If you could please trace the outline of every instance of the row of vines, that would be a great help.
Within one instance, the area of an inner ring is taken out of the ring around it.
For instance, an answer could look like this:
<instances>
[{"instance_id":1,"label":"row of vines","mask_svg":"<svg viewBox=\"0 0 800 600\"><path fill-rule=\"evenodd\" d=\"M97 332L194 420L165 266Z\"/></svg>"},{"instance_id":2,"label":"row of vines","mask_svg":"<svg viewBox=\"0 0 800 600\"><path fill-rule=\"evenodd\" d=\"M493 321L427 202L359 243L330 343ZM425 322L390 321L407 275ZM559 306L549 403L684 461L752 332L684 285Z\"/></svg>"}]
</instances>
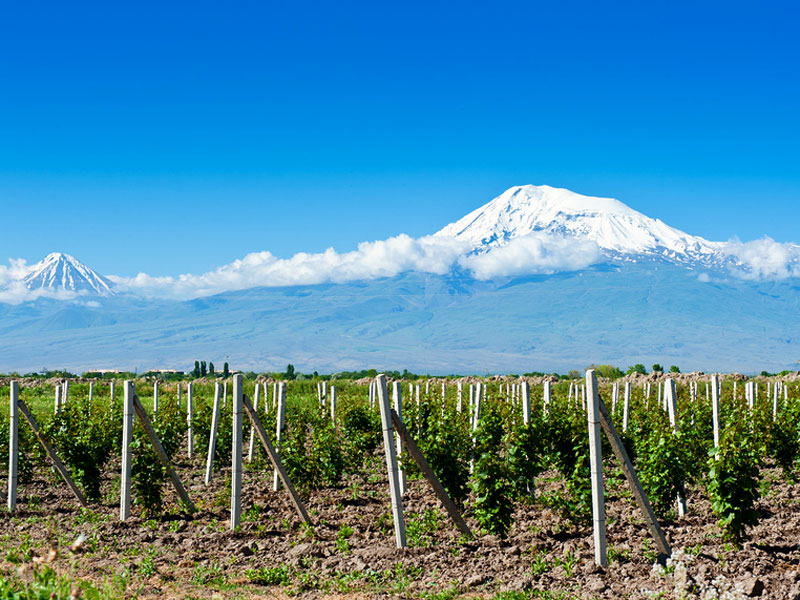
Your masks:
<instances>
[{"instance_id":1,"label":"row of vines","mask_svg":"<svg viewBox=\"0 0 800 600\"><path fill-rule=\"evenodd\" d=\"M581 528L591 524L591 497L586 415L580 402L568 397L567 384L556 384L547 408L542 404L540 387L532 389L531 421L525 425L519 400L507 397L500 385L491 381L474 430L465 385L462 411L458 410L455 385L449 385L444 400L437 385L418 402L406 397L402 418L452 499L486 531L505 537L512 525L515 508L522 504L542 503L555 509L564 527ZM792 393L773 419L771 403L759 402L751 409L723 386L720 446L715 448L710 403L702 397L690 402L688 389L679 388L677 428L654 398L647 399L640 389L634 389L627 431L622 431L622 408L619 402L612 417L658 517L675 518L675 497L690 484L708 497L725 538L737 543L746 537L748 528L756 524L763 466L774 464L788 481L797 479L800 453L800 404ZM285 428L278 450L290 478L303 495L343 484L350 478L364 478L380 464L381 423L377 407L370 404L367 387L347 383L337 386L338 404L334 423L329 406L319 402L315 382L293 382L288 387ZM69 400L58 414L53 414L53 389L45 386L22 389L22 399L31 407L44 432L89 500L99 502L106 481L113 481L118 469L122 432L122 401L95 391L94 400L89 399L88 384L72 382ZM151 418L166 452L181 469L202 469L211 433L213 386L195 383L192 428L195 456L186 456L187 415L173 388L161 390L158 413ZM164 510L166 474L138 423L134 428L133 457L134 501L145 515L156 516ZM35 468L48 468L47 458L27 426L19 427L19 475L22 486L34 477ZM215 467L223 476L231 461L232 420L230 401L222 412L217 431ZM1 387L0 440L8 439L8 389ZM275 433L275 414L271 401L259 408L268 433ZM259 447L249 468L266 470L271 466ZM547 472L562 484L537 490L537 477ZM403 453L400 462L410 479L420 476L413 461ZM622 477L611 462L607 464L606 477ZM601 386L601 393L610 407L610 386ZM8 455L0 454L0 466L7 469ZM139 393L149 412L151 399ZM607 445L603 456L612 455Z\"/></svg>"}]
</instances>

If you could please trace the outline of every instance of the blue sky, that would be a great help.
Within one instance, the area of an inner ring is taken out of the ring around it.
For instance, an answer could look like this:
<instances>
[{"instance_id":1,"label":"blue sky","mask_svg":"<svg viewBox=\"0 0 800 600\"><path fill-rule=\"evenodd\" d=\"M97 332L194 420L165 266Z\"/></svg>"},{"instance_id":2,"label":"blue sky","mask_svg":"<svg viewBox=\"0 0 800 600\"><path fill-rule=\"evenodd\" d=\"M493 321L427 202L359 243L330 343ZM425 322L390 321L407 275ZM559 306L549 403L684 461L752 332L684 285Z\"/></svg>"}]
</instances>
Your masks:
<instances>
[{"instance_id":1,"label":"blue sky","mask_svg":"<svg viewBox=\"0 0 800 600\"><path fill-rule=\"evenodd\" d=\"M0 201L3 210L0 261L17 256L33 262L52 250L68 251L102 273L162 275L205 271L261 249L285 257L299 251L352 250L359 241L431 233L516 184L549 184L592 195L613 196L680 229L712 239L772 237L779 241L800 240L795 228L800 216L800 101L798 9L789 3L613 3L335 3L31 3L7 5L0 27Z\"/></svg>"}]
</instances>

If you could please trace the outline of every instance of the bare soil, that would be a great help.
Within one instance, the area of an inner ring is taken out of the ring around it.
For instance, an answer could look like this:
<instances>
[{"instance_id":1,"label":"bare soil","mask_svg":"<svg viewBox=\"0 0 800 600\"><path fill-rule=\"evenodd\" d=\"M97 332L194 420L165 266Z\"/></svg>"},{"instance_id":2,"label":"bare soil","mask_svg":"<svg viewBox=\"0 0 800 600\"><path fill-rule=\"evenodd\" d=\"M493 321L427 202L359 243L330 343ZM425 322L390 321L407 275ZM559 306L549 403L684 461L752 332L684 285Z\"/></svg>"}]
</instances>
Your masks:
<instances>
[{"instance_id":1,"label":"bare soil","mask_svg":"<svg viewBox=\"0 0 800 600\"><path fill-rule=\"evenodd\" d=\"M573 531L561 525L553 510L536 502L517 505L514 524L507 539L479 534L479 526L467 511L466 520L478 537L464 542L424 480L411 480L404 502L411 547L395 548L386 475L377 456L371 474L341 486L312 493L306 503L314 521L313 529L302 525L284 491L272 492L272 468L246 469L243 478L243 521L238 531L229 530L229 472L222 470L208 487L203 484L202 458L190 460L183 456L177 469L199 511L190 515L176 508L174 490L166 488L165 515L154 519L143 519L138 508L125 524L118 520L119 473L110 473L104 484L104 501L85 512L49 470L36 471L33 483L20 484L18 511L0 516L0 570L27 574L36 557L46 557L52 547L59 555L51 564L61 573L122 589L127 597L154 598L282 598L286 596L367 598L392 596L489 597L516 592L551 598L675 598L685 589L687 597L722 597L727 588L733 597L800 598L800 486L783 482L775 469L764 470L765 493L758 505L763 518L741 549L723 542L706 498L696 488L687 489L688 515L661 524L677 557L665 571L654 568L654 545L622 480L607 479L606 501L610 563L605 569L594 566L591 528ZM548 472L536 481L540 491L560 484ZM75 553L69 547L82 533L87 539ZM425 526L420 516L427 511L436 511Z\"/></svg>"}]
</instances>

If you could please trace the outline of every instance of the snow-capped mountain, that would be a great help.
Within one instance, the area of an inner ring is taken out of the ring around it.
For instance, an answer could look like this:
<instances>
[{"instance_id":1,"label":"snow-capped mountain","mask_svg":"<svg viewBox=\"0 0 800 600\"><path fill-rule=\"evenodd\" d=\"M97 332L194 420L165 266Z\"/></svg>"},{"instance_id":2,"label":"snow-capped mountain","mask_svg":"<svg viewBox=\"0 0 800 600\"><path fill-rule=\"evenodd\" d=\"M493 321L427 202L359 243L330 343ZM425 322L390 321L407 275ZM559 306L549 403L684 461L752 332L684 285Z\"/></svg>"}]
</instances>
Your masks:
<instances>
[{"instance_id":1,"label":"snow-capped mountain","mask_svg":"<svg viewBox=\"0 0 800 600\"><path fill-rule=\"evenodd\" d=\"M86 292L97 295L106 296L111 296L115 294L112 282L68 254L54 252L46 256L42 261L31 266L23 281L26 287L31 290L44 289L56 291L61 290L76 292Z\"/></svg>"},{"instance_id":2,"label":"snow-capped mountain","mask_svg":"<svg viewBox=\"0 0 800 600\"><path fill-rule=\"evenodd\" d=\"M465 240L474 246L478 252L508 243L513 239L536 231L595 242L609 257L622 260L661 259L676 263L695 263L710 264L720 261L719 252L724 244L706 240L671 227L659 220L648 217L615 199L586 196L565 189L546 186L525 185L512 187L486 204L440 230L434 235Z\"/></svg>"}]
</instances>

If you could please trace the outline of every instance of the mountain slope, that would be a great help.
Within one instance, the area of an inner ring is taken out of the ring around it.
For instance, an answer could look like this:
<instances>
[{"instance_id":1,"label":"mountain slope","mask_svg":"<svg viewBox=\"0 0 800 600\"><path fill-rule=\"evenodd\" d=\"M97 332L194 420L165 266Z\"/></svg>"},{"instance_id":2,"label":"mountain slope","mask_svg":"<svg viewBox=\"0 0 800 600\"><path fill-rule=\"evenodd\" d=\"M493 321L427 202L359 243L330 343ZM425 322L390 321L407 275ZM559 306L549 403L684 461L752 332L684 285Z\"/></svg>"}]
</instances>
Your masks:
<instances>
[{"instance_id":1,"label":"mountain slope","mask_svg":"<svg viewBox=\"0 0 800 600\"><path fill-rule=\"evenodd\" d=\"M676 264L627 263L618 267L599 265L584 271L479 282L468 277L427 275L414 273L369 282L277 288L256 288L185 302L135 301L121 297L103 299L101 307L75 306L52 300L0 308L0 355L5 357L1 370L53 368L190 368L195 360L228 360L235 369L282 370L290 362L303 372L371 368L408 368L418 372L449 373L523 372L580 369L592 363L626 367L635 363L677 365L684 369L754 372L793 369L800 354L800 337L788 327L800 309L800 289L790 282L758 283L733 279L705 282Z\"/></svg>"},{"instance_id":2,"label":"mountain slope","mask_svg":"<svg viewBox=\"0 0 800 600\"><path fill-rule=\"evenodd\" d=\"M525 185L513 187L483 206L437 232L436 236L466 240L479 250L502 245L516 238L535 232L543 232L571 238L593 241L611 257L624 260L649 259L657 258L677 263L713 264L721 244L688 234L642 214L615 199L584 196L565 189L542 186Z\"/></svg>"},{"instance_id":3,"label":"mountain slope","mask_svg":"<svg viewBox=\"0 0 800 600\"><path fill-rule=\"evenodd\" d=\"M111 296L115 294L112 283L70 255L58 252L52 252L41 261L31 266L23 281L27 288L33 290L37 289L60 290L104 296Z\"/></svg>"}]
</instances>

